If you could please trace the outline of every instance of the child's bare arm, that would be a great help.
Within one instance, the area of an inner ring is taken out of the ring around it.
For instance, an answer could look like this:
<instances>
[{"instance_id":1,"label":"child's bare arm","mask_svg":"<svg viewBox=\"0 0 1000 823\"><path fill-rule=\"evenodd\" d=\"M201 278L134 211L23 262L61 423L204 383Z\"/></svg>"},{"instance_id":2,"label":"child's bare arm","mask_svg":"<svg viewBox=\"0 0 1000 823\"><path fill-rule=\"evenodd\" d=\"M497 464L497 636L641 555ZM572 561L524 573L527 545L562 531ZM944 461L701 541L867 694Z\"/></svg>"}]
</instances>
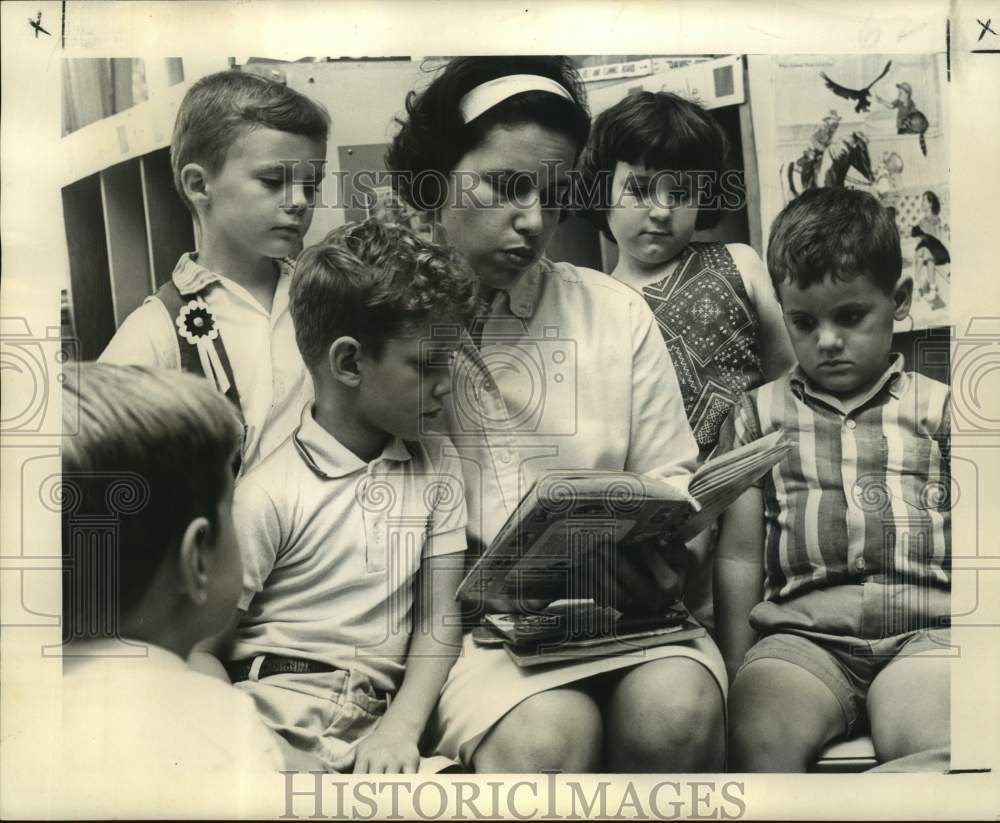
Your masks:
<instances>
[{"instance_id":1,"label":"child's bare arm","mask_svg":"<svg viewBox=\"0 0 1000 823\"><path fill-rule=\"evenodd\" d=\"M359 745L354 767L355 773L415 773L419 763L418 741L436 704L442 687L461 647L462 634L456 592L464 572L464 553L454 553L427 558L422 563L416 580L413 631L407 656L404 681L377 730Z\"/></svg>"},{"instance_id":2,"label":"child's bare arm","mask_svg":"<svg viewBox=\"0 0 1000 823\"><path fill-rule=\"evenodd\" d=\"M746 653L756 640L756 635L748 620L750 610L762 600L764 575L763 563L764 533L763 498L760 489L750 488L726 512L722 521L714 569L714 597L717 639L730 679L734 677Z\"/></svg>"},{"instance_id":3,"label":"child's bare arm","mask_svg":"<svg viewBox=\"0 0 1000 823\"><path fill-rule=\"evenodd\" d=\"M770 381L784 374L795 363L795 357L775 292L763 262L752 248L739 244L729 244L728 248L742 274L758 320L761 367L765 380Z\"/></svg>"}]
</instances>

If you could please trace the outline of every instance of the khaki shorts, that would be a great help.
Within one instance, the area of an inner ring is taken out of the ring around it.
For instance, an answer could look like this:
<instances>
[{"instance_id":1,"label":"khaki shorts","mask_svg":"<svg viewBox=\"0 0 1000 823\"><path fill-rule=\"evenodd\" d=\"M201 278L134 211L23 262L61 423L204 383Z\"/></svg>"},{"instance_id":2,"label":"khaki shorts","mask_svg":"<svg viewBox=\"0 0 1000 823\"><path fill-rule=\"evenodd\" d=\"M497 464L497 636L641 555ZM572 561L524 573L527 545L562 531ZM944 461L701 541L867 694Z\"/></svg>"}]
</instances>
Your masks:
<instances>
[{"instance_id":1,"label":"khaki shorts","mask_svg":"<svg viewBox=\"0 0 1000 823\"><path fill-rule=\"evenodd\" d=\"M295 748L315 755L334 771L352 771L355 746L375 729L388 706L387 699L378 697L369 678L354 670L336 670L331 672L278 674L261 679L237 682L235 686L251 696L267 725L281 735Z\"/></svg>"}]
</instances>

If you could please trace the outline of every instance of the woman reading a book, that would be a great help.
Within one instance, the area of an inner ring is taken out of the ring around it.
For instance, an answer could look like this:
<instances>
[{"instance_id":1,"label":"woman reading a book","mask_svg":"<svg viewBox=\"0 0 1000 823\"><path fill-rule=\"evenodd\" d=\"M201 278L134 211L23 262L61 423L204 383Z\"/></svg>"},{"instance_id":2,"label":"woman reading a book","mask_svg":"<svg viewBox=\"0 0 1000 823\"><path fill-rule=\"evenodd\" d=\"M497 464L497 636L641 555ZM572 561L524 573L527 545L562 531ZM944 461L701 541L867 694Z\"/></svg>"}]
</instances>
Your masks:
<instances>
[{"instance_id":1,"label":"woman reading a book","mask_svg":"<svg viewBox=\"0 0 1000 823\"><path fill-rule=\"evenodd\" d=\"M468 497L470 556L489 544L533 482L549 471L601 469L642 473L686 488L699 451L688 425L675 371L650 309L637 292L601 273L543 257L566 205L572 170L588 137L590 122L580 78L568 59L552 57L479 57L454 59L422 93L411 92L387 157L407 203L434 218L436 236L459 250L479 277L487 315L472 331L455 364L455 384L442 423L462 458ZM586 661L519 669L501 647L479 645L466 633L461 654L446 683L430 731L437 750L480 772L591 771L686 772L719 770L723 767L725 668L710 637ZM600 583L614 588L616 608L654 611L678 600L683 588L684 546L675 540L670 545L644 548L633 561L615 554Z\"/></svg>"}]
</instances>

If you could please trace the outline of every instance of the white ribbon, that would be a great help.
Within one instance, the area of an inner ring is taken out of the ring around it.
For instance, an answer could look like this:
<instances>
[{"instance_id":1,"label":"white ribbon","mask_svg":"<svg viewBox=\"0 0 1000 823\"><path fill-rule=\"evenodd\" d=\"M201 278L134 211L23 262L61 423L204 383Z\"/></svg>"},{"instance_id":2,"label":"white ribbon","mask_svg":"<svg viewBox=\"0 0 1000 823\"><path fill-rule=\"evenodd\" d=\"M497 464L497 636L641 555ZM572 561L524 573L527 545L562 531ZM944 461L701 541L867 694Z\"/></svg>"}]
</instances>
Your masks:
<instances>
[{"instance_id":1,"label":"white ribbon","mask_svg":"<svg viewBox=\"0 0 1000 823\"><path fill-rule=\"evenodd\" d=\"M219 391L224 394L229 390L231 384L227 377L223 366L213 341L207 337L199 337L196 346L202 367L206 377L213 379Z\"/></svg>"},{"instance_id":2,"label":"white ribbon","mask_svg":"<svg viewBox=\"0 0 1000 823\"><path fill-rule=\"evenodd\" d=\"M196 347L203 372L206 378L213 380L219 391L225 395L231 386L214 343L219 334L214 315L204 300L197 298L187 303L182 309L175 321L180 335L185 340ZM197 311L205 316L211 325L203 331L190 331L187 326L188 316Z\"/></svg>"}]
</instances>

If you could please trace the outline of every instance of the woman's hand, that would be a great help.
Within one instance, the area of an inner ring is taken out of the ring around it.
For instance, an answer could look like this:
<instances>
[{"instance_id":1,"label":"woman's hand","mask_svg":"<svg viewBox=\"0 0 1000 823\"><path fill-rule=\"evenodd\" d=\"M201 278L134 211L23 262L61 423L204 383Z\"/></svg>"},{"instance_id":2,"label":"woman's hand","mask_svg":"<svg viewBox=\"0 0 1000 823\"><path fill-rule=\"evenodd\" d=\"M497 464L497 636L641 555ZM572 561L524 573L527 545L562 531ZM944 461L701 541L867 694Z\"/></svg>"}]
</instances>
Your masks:
<instances>
[{"instance_id":1,"label":"woman's hand","mask_svg":"<svg viewBox=\"0 0 1000 823\"><path fill-rule=\"evenodd\" d=\"M357 774L416 774L420 758L416 739L404 734L395 734L378 728L357 745L353 772Z\"/></svg>"},{"instance_id":2,"label":"woman's hand","mask_svg":"<svg viewBox=\"0 0 1000 823\"><path fill-rule=\"evenodd\" d=\"M682 597L686 581L687 551L684 542L676 539L640 546L637 550L617 552L613 563L606 561L607 585L599 586L600 591L594 593L596 600L613 606L624 613L664 611Z\"/></svg>"}]
</instances>

